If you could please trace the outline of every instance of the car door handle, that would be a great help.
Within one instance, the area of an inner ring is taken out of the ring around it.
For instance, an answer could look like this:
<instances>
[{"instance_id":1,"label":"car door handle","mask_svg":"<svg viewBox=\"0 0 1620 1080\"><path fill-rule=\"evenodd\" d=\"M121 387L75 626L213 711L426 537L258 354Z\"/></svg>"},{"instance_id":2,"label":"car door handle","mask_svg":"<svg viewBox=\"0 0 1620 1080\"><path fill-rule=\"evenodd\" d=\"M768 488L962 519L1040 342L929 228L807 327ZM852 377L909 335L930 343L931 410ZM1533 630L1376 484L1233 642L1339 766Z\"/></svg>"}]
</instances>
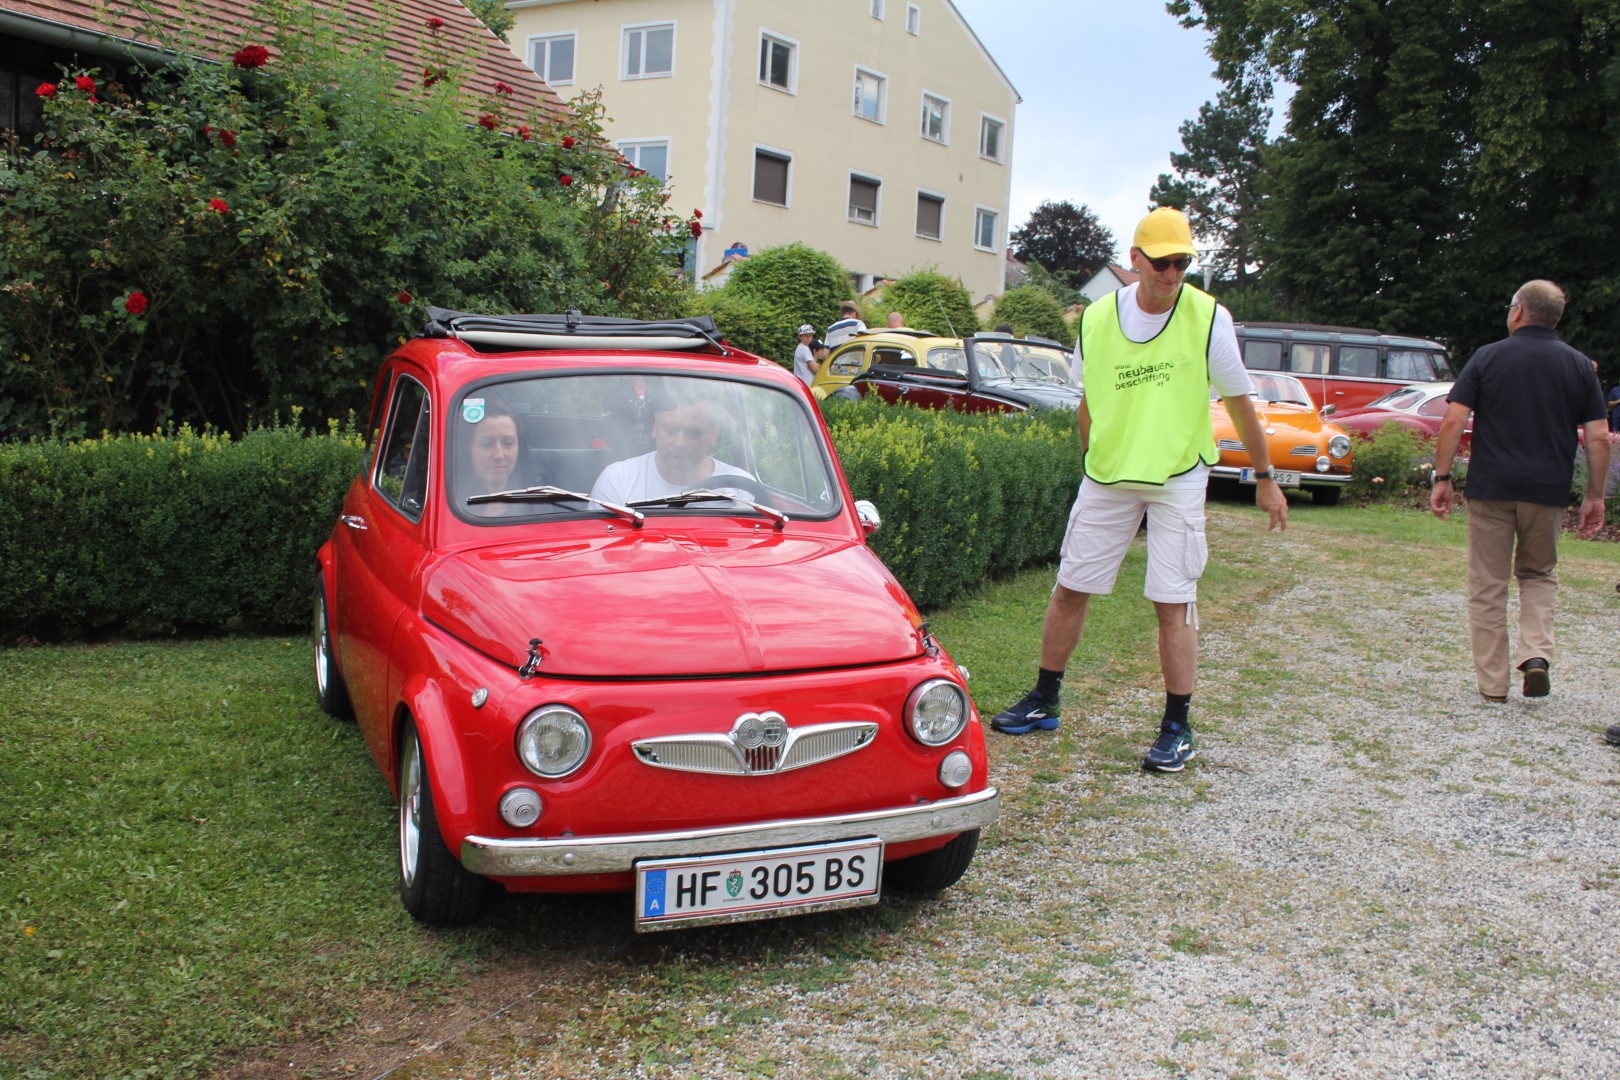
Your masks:
<instances>
[{"instance_id":1,"label":"car door handle","mask_svg":"<svg viewBox=\"0 0 1620 1080\"><path fill-rule=\"evenodd\" d=\"M346 526L352 529L363 531L368 529L365 519L361 516L349 514L344 514L340 516L340 521Z\"/></svg>"},{"instance_id":2,"label":"car door handle","mask_svg":"<svg viewBox=\"0 0 1620 1080\"><path fill-rule=\"evenodd\" d=\"M909 393L910 387L908 386L902 385L897 388L897 393L901 395L905 395Z\"/></svg>"}]
</instances>

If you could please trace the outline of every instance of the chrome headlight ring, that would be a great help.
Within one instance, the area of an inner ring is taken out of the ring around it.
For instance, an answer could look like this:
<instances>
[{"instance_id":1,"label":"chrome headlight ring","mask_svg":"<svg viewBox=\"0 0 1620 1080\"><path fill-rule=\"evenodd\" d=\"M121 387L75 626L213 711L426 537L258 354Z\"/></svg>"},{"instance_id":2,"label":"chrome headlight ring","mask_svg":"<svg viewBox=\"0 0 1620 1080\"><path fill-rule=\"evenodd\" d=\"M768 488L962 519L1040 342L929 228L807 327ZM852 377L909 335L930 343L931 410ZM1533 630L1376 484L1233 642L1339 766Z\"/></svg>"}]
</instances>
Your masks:
<instances>
[{"instance_id":1,"label":"chrome headlight ring","mask_svg":"<svg viewBox=\"0 0 1620 1080\"><path fill-rule=\"evenodd\" d=\"M536 775L549 779L565 777L578 769L588 757L592 741L590 729L581 714L569 707L550 703L529 713L518 726L515 742L517 754L524 766Z\"/></svg>"},{"instance_id":2,"label":"chrome headlight ring","mask_svg":"<svg viewBox=\"0 0 1620 1080\"><path fill-rule=\"evenodd\" d=\"M970 711L966 693L957 683L946 679L936 678L925 681L912 690L906 701L904 716L908 732L919 742L928 746L940 746L957 737L965 727Z\"/></svg>"},{"instance_id":3,"label":"chrome headlight ring","mask_svg":"<svg viewBox=\"0 0 1620 1080\"><path fill-rule=\"evenodd\" d=\"M1341 460L1350 455L1351 443L1349 437L1344 434L1336 434L1330 437L1328 444L1329 455L1336 460Z\"/></svg>"}]
</instances>

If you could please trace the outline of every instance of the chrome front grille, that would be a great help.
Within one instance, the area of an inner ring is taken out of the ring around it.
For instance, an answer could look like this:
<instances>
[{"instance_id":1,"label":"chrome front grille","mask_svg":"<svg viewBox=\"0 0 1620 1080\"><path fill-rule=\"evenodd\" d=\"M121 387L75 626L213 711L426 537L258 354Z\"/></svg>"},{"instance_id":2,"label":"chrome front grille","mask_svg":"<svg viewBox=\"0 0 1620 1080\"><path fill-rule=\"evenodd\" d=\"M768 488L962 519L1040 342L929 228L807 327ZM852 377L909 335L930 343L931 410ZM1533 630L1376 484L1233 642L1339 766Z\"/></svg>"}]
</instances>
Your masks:
<instances>
[{"instance_id":1,"label":"chrome front grille","mask_svg":"<svg viewBox=\"0 0 1620 1080\"><path fill-rule=\"evenodd\" d=\"M645 765L682 771L728 775L770 775L835 759L864 748L875 740L877 724L869 722L836 722L788 729L786 740L781 746L741 747L732 734L706 733L637 740L632 743L632 750Z\"/></svg>"},{"instance_id":2,"label":"chrome front grille","mask_svg":"<svg viewBox=\"0 0 1620 1080\"><path fill-rule=\"evenodd\" d=\"M1320 451L1318 447L1314 444L1295 445L1289 452L1290 456L1294 456L1309 457L1313 458L1319 455Z\"/></svg>"},{"instance_id":3,"label":"chrome front grille","mask_svg":"<svg viewBox=\"0 0 1620 1080\"><path fill-rule=\"evenodd\" d=\"M1241 440L1229 439L1220 439L1217 444L1219 450L1241 452L1247 449Z\"/></svg>"}]
</instances>

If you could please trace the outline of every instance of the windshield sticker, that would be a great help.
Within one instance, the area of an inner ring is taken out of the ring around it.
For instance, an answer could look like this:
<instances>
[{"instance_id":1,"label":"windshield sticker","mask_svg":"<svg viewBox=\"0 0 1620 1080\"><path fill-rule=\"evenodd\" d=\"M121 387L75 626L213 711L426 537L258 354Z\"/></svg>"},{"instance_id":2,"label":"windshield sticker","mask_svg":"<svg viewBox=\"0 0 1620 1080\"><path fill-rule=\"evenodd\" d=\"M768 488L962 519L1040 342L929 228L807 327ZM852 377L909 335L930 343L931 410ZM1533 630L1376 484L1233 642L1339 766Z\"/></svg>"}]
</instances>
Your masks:
<instances>
[{"instance_id":1,"label":"windshield sticker","mask_svg":"<svg viewBox=\"0 0 1620 1080\"><path fill-rule=\"evenodd\" d=\"M463 407L463 418L465 422L472 424L478 423L485 417L485 402L483 398L469 398L464 400Z\"/></svg>"}]
</instances>

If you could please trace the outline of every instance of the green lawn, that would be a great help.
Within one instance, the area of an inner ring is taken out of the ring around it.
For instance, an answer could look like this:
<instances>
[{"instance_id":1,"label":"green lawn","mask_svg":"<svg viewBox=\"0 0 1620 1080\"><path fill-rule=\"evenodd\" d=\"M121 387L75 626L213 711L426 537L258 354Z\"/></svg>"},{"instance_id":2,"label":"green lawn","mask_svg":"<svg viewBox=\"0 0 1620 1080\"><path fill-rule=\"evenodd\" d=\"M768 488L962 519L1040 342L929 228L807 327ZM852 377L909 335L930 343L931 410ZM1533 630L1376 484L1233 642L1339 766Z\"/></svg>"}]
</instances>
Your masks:
<instances>
[{"instance_id":1,"label":"green lawn","mask_svg":"<svg viewBox=\"0 0 1620 1080\"><path fill-rule=\"evenodd\" d=\"M395 994L416 1002L450 992L496 956L524 955L543 963L567 963L584 940L637 953L658 979L682 976L662 963L661 934L631 942L629 901L530 897L500 905L483 926L432 932L412 924L395 897L393 807L356 728L326 718L314 704L307 644L303 639L260 638L33 648L0 652L0 1041L0 1075L201 1075L267 1047L319 1039ZM974 696L987 715L1023 693L1033 677L1050 568L987 586L932 619L932 629L973 676ZM1076 695L1158 683L1151 610L1140 596L1142 549L1135 546L1116 596L1098 599L1068 683ZM1407 511L1295 506L1294 529L1336 533L1351 564L1400 572L1402 550L1458 549L1446 559L1461 571L1462 526ZM1287 580L1269 556L1261 519L1254 508L1225 503L1217 558L1205 579L1200 606L1208 628L1240 622L1244 605ZM832 965L870 949L870 934L901 916L887 904L867 911L729 929L728 942L751 943L753 963L770 963L777 943L812 934ZM1031 755L1033 784L1008 799L1039 799L1043 775L1061 776L1069 732L1038 747L997 743L996 753ZM1574 542L1582 558L1565 581L1611 588L1620 546ZM1141 746L1102 748L1120 770L1134 768ZM1087 807L1110 813L1109 790L1100 786ZM1205 702L1201 722L1219 724L1219 703Z\"/></svg>"}]
</instances>

